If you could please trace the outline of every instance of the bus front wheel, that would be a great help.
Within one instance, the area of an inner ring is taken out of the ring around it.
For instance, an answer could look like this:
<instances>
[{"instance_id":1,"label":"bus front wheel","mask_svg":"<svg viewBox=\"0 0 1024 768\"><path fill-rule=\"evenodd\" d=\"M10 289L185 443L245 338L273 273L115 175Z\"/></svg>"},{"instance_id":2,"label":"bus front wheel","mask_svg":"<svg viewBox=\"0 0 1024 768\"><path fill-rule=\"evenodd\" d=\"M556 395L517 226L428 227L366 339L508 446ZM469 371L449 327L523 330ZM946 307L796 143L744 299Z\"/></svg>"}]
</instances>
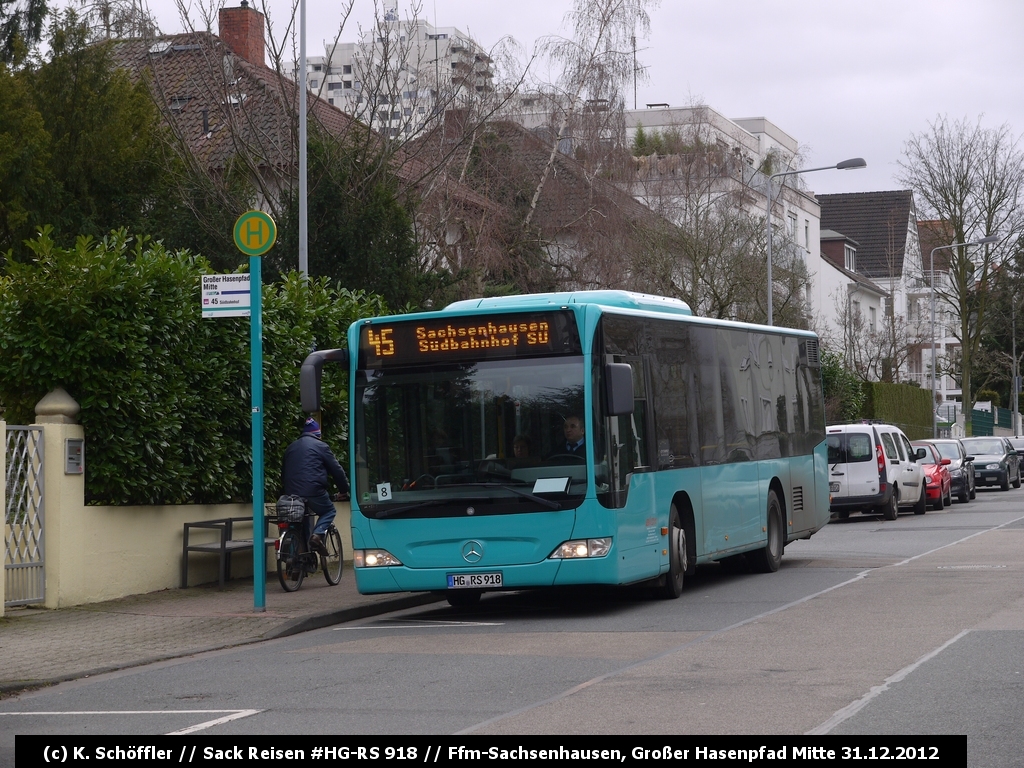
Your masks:
<instances>
[{"instance_id":1,"label":"bus front wheel","mask_svg":"<svg viewBox=\"0 0 1024 768\"><path fill-rule=\"evenodd\" d=\"M768 573L777 571L781 562L785 540L782 509L781 505L775 492L771 490L768 495L767 512L767 541L764 548L748 554L748 559L752 568L755 572Z\"/></svg>"},{"instance_id":2,"label":"bus front wheel","mask_svg":"<svg viewBox=\"0 0 1024 768\"><path fill-rule=\"evenodd\" d=\"M670 514L668 538L669 570L663 577L664 581L661 587L661 596L666 599L676 599L682 594L685 574L688 566L687 559L687 546L685 529L682 527L678 511L673 503Z\"/></svg>"}]
</instances>

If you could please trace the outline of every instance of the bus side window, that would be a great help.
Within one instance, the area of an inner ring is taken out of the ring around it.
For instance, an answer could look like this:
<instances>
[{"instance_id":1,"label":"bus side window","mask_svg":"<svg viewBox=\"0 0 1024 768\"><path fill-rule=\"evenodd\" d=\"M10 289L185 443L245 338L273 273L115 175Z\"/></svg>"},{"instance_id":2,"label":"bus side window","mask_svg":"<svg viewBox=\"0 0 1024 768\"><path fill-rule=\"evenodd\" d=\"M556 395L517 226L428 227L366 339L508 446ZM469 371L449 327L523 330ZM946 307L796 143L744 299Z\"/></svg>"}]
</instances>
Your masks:
<instances>
[{"instance_id":1,"label":"bus side window","mask_svg":"<svg viewBox=\"0 0 1024 768\"><path fill-rule=\"evenodd\" d=\"M724 418L723 414L722 389L714 329L696 326L691 328L691 335L693 359L696 364L698 381L697 416L701 447L701 463L705 465L724 463L726 459Z\"/></svg>"}]
</instances>

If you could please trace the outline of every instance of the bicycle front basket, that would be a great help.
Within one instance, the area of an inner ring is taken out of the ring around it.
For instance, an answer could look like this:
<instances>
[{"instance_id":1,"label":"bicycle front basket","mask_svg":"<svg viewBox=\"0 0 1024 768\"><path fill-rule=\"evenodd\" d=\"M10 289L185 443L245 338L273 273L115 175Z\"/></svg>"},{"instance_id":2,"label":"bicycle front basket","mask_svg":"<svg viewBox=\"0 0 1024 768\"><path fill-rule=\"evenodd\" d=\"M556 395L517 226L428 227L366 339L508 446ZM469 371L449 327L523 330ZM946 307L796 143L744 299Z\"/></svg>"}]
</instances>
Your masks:
<instances>
[{"instance_id":1,"label":"bicycle front basket","mask_svg":"<svg viewBox=\"0 0 1024 768\"><path fill-rule=\"evenodd\" d=\"M276 508L276 513L279 521L293 523L302 521L305 514L305 501L303 497L294 495L281 495L277 501Z\"/></svg>"}]
</instances>

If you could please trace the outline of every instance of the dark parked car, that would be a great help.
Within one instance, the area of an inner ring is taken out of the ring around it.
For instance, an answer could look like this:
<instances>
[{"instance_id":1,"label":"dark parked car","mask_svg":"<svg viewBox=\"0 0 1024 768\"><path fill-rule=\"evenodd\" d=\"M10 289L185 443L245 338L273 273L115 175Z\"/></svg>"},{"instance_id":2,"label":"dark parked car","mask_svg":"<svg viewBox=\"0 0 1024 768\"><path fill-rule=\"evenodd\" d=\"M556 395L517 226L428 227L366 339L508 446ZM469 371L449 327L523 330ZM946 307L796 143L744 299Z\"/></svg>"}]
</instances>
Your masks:
<instances>
[{"instance_id":1,"label":"dark parked car","mask_svg":"<svg viewBox=\"0 0 1024 768\"><path fill-rule=\"evenodd\" d=\"M952 492L962 504L976 497L975 480L974 457L968 453L961 441L957 439L938 439L930 441L943 457L950 459L949 471L952 485Z\"/></svg>"},{"instance_id":2,"label":"dark parked car","mask_svg":"<svg viewBox=\"0 0 1024 768\"><path fill-rule=\"evenodd\" d=\"M976 486L996 484L1003 490L1009 490L1011 483L1016 489L1021 486L1020 467L1020 457L1007 438L998 436L990 437L969 437L961 439L968 453L974 456Z\"/></svg>"}]
</instances>

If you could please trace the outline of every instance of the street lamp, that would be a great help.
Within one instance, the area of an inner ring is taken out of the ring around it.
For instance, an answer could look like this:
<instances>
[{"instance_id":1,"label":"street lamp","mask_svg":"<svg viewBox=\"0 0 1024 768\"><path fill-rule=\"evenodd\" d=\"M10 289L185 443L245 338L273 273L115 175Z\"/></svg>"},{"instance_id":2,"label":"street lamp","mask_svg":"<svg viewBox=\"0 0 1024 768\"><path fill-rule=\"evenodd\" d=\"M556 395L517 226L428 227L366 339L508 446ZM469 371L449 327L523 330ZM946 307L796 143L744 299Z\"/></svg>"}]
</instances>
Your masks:
<instances>
[{"instance_id":1,"label":"street lamp","mask_svg":"<svg viewBox=\"0 0 1024 768\"><path fill-rule=\"evenodd\" d=\"M306 22L306 0L300 0L300 24L299 105L298 126L299 130L298 165L298 199L299 205L298 220L298 264L302 280L308 280L308 198L307 185L308 181L307 150L307 112L308 108L307 89Z\"/></svg>"},{"instance_id":2,"label":"street lamp","mask_svg":"<svg viewBox=\"0 0 1024 768\"><path fill-rule=\"evenodd\" d=\"M930 292L931 314L931 391L933 418L933 438L937 437L937 427L936 384L936 353L935 320L936 315L934 277L934 255L937 251L956 248L973 246L992 243L1000 239L998 235L990 235L965 243L955 243L934 248L930 251Z\"/></svg>"},{"instance_id":3,"label":"street lamp","mask_svg":"<svg viewBox=\"0 0 1024 768\"><path fill-rule=\"evenodd\" d=\"M767 322L769 326L773 325L772 257L771 203L772 199L772 180L779 177L808 173L817 171L838 169L842 170L857 169L866 167L866 161L862 158L852 158L831 166L782 172L771 174L768 179L766 217L767 265L768 300L767 307Z\"/></svg>"}]
</instances>

